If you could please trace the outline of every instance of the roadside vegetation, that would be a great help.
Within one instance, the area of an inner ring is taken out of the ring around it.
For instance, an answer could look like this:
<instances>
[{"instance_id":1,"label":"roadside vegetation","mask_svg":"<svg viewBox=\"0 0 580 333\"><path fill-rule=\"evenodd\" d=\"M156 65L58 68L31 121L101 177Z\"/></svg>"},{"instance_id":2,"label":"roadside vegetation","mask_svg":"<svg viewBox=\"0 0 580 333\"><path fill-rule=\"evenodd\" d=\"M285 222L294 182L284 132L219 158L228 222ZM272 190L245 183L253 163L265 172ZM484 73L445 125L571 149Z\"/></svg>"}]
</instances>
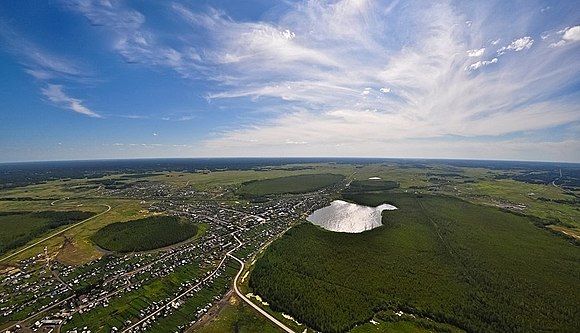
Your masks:
<instances>
[{"instance_id":1,"label":"roadside vegetation","mask_svg":"<svg viewBox=\"0 0 580 333\"><path fill-rule=\"evenodd\" d=\"M159 248L181 242L196 235L198 231L197 225L174 216L152 216L146 218L124 222L119 222L110 224L99 230L93 235L92 240L99 246L104 249L116 252L132 252L145 251Z\"/></svg>"},{"instance_id":2,"label":"roadside vegetation","mask_svg":"<svg viewBox=\"0 0 580 333\"><path fill-rule=\"evenodd\" d=\"M196 331L200 333L219 333L228 332L251 333L259 332L262 333L281 333L283 331L275 325L237 297L232 295L217 316L211 319Z\"/></svg>"},{"instance_id":3,"label":"roadside vegetation","mask_svg":"<svg viewBox=\"0 0 580 333\"><path fill-rule=\"evenodd\" d=\"M313 328L325 332L343 332L372 320L388 322L400 317L392 314L399 311L406 315L413 315L424 323L445 323L470 332L534 332L547 330L562 332L577 332L580 327L580 290L576 287L580 270L580 248L567 241L533 225L529 218L445 196L385 193L345 194L347 200L372 206L385 202L394 204L400 209L383 213L383 227L358 234L333 233L307 223L296 226L271 245L256 265L250 279L250 286L276 310L284 312ZM429 330L450 331L449 327L434 325Z\"/></svg>"},{"instance_id":4,"label":"roadside vegetation","mask_svg":"<svg viewBox=\"0 0 580 333\"><path fill-rule=\"evenodd\" d=\"M23 246L29 242L56 229L61 226L76 223L87 219L95 214L90 212L76 211L40 211L36 212L0 212L0 230L3 230L0 234L0 255L9 251Z\"/></svg>"}]
</instances>

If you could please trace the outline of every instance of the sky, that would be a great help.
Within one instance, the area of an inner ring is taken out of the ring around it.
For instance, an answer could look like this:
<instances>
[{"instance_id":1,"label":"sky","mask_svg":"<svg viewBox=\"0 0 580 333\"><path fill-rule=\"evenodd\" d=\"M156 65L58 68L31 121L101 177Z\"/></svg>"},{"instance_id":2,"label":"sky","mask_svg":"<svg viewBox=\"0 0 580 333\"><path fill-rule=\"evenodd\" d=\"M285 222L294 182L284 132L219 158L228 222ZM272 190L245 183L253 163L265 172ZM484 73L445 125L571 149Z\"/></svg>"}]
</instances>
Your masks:
<instances>
[{"instance_id":1,"label":"sky","mask_svg":"<svg viewBox=\"0 0 580 333\"><path fill-rule=\"evenodd\" d=\"M397 1L348 0L338 1L208 0L176 1L42 0L36 1L0 1L0 162L19 161L175 157L380 157L486 159L580 162L580 13L577 0L451 1L409 0Z\"/></svg>"}]
</instances>

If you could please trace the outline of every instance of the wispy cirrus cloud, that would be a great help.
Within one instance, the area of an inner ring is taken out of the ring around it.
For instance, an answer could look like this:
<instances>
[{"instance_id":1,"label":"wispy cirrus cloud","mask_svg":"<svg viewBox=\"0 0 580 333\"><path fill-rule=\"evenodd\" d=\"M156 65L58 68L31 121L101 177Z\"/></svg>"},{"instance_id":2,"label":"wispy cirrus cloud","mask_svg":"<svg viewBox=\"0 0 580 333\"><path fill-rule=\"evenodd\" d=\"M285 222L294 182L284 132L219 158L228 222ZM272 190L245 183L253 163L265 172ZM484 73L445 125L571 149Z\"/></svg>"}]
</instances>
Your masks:
<instances>
[{"instance_id":1,"label":"wispy cirrus cloud","mask_svg":"<svg viewBox=\"0 0 580 333\"><path fill-rule=\"evenodd\" d=\"M37 79L44 80L56 79L82 81L88 79L89 75L77 64L72 60L64 57L42 48L28 40L23 36L13 30L10 26L5 23L0 23L0 38L5 44L8 51L18 56L22 65L27 73Z\"/></svg>"},{"instance_id":2,"label":"wispy cirrus cloud","mask_svg":"<svg viewBox=\"0 0 580 333\"><path fill-rule=\"evenodd\" d=\"M502 47L496 47L497 56L472 63L470 58L483 56L487 48L493 49L500 38L493 38L486 47L475 48L470 43L483 39L486 31L473 31L475 25L465 26L466 17L450 3L426 4L410 3L382 16L380 8L370 1L342 1L337 3L311 2L298 4L293 11L274 22L236 22L222 13L203 14L189 12L184 6L177 7L181 15L195 27L208 29L214 41L213 57L220 66L224 90L208 94L210 100L250 98L259 108L267 105L273 109L287 108L286 113L273 119L257 122L256 126L228 131L207 142L214 147L245 146L249 144L270 146L277 141L282 147L287 139L312 143L385 141L401 138L413 139L447 135L476 136L499 135L537 130L579 121L580 117L574 102L565 97L556 101L545 101L549 96L574 80L579 71L576 63L558 63L568 55L550 52L547 44L537 45L531 36L505 38L512 41ZM285 38L284 31L292 31L292 38ZM492 71L483 70L490 64L496 65ZM466 69L479 70L475 75ZM280 104L276 99L293 103ZM379 93L388 88L389 94ZM405 26L394 24L403 21ZM404 20L393 19L403 16Z\"/></svg>"},{"instance_id":3,"label":"wispy cirrus cloud","mask_svg":"<svg viewBox=\"0 0 580 333\"><path fill-rule=\"evenodd\" d=\"M0 36L7 44L10 52L19 56L24 71L35 79L41 83L44 87L40 89L42 94L50 101L59 107L66 109L91 117L100 118L101 116L97 113L83 105L83 101L68 96L64 93L62 82L66 82L78 84L92 81L90 75L77 64L71 60L48 51L29 41L15 32L8 25L1 24L2 32L0 32ZM61 84L55 84L55 82L61 82Z\"/></svg>"},{"instance_id":4,"label":"wispy cirrus cloud","mask_svg":"<svg viewBox=\"0 0 580 333\"><path fill-rule=\"evenodd\" d=\"M145 16L139 11L126 6L122 2L116 1L72 0L62 0L66 7L86 17L91 24L112 34L113 38L113 48L127 63L170 68L184 77L190 77L204 67L198 63L201 59L192 46L183 43L175 42L179 47L166 45L158 40L157 34L146 26Z\"/></svg>"},{"instance_id":5,"label":"wispy cirrus cloud","mask_svg":"<svg viewBox=\"0 0 580 333\"><path fill-rule=\"evenodd\" d=\"M63 87L60 85L50 84L45 88L41 89L42 94L46 97L52 102L60 107L85 115L91 117L100 118L101 116L84 105L83 101L79 99L70 97L63 91Z\"/></svg>"},{"instance_id":6,"label":"wispy cirrus cloud","mask_svg":"<svg viewBox=\"0 0 580 333\"><path fill-rule=\"evenodd\" d=\"M336 154L351 154L347 147L357 147L360 152L371 141L377 146L396 141L403 146L421 140L454 136L476 139L481 147L494 137L541 131L580 122L577 91L565 89L578 83L580 68L570 48L558 47L577 40L577 28L548 27L544 30L558 31L551 39L537 33L532 27L543 13L540 6L521 6L517 21L496 14L501 2L477 4L478 8L467 11L456 1L425 2L421 1L307 1L287 4L288 10L262 21L235 20L222 10L210 8L201 12L181 3L173 3L168 7L191 29L178 35L169 42L161 40L147 25L144 14L116 3L76 0L69 3L92 22L112 31L114 49L128 61L149 66L171 68L183 77L204 79L216 84L206 94L209 103L223 103L231 100L267 111L244 127L234 127L219 132L206 141L206 146L224 151L248 150L254 152L282 149L288 146L300 146L301 151L325 152L323 146L336 144ZM431 148L441 152L450 145L441 143ZM569 137L578 136L577 131L566 129ZM196 43L201 34L205 43Z\"/></svg>"}]
</instances>

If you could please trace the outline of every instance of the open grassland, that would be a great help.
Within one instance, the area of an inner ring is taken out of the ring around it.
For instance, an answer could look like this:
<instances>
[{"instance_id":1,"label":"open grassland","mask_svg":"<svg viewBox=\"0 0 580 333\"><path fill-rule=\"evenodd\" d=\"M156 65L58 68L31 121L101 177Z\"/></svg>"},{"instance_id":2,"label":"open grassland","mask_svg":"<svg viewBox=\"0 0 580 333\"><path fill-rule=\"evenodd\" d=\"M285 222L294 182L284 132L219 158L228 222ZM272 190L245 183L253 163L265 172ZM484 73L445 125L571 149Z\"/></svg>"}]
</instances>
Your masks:
<instances>
[{"instance_id":1,"label":"open grassland","mask_svg":"<svg viewBox=\"0 0 580 333\"><path fill-rule=\"evenodd\" d=\"M94 245L90 238L96 231L109 224L118 221L126 221L152 215L143 209L143 204L136 200L129 200L108 198L100 199L72 199L63 200L50 207L50 202L39 203L38 201L28 202L24 201L14 202L3 202L0 206L2 211L21 212L27 208L37 210L56 209L60 211L75 210L81 210L96 213L102 213L108 209L106 205L111 206L111 210L71 229L59 234L10 258L7 262L12 263L22 259L28 258L42 252L46 245L50 255L55 257L63 263L77 265L99 258L103 255ZM25 246L27 246L67 228L66 224L36 238L29 241Z\"/></svg>"},{"instance_id":2,"label":"open grassland","mask_svg":"<svg viewBox=\"0 0 580 333\"><path fill-rule=\"evenodd\" d=\"M345 176L333 174L312 174L310 175L299 175L254 181L243 183L236 193L243 197L259 197L268 195L285 194L294 194L305 193L315 191L337 183L345 178L343 177Z\"/></svg>"},{"instance_id":3,"label":"open grassland","mask_svg":"<svg viewBox=\"0 0 580 333\"><path fill-rule=\"evenodd\" d=\"M251 181L285 177L287 176L330 173L335 174L350 175L353 171L352 165L338 164L301 164L274 168L268 168L257 170L233 170L217 171L206 173L176 172L165 172L161 174L146 178L146 180L167 183L179 187L191 187L192 189L204 191L226 186L232 186Z\"/></svg>"},{"instance_id":4,"label":"open grassland","mask_svg":"<svg viewBox=\"0 0 580 333\"><path fill-rule=\"evenodd\" d=\"M494 208L476 205L450 197L427 195L420 197L408 194L365 194L350 196L346 199L373 206L385 202L393 203L399 210L384 212L383 227L359 234L332 233L310 224L298 225L272 244L255 266L250 279L250 286L276 309L290 314L315 329L325 332L343 332L374 319L379 322L391 322L387 311L399 311L439 323L446 323L470 332L528 332L541 331L576 332L580 329L580 290L575 287L580 277L580 249L567 241L533 225L529 219ZM450 331L449 327L428 328L437 331Z\"/></svg>"},{"instance_id":5,"label":"open grassland","mask_svg":"<svg viewBox=\"0 0 580 333\"><path fill-rule=\"evenodd\" d=\"M565 193L559 188L551 185L531 184L505 179L507 180L488 180L479 182L470 186L466 191L473 193L487 196L488 198L502 198L511 202L526 205L525 211L531 215L546 219L551 219L563 224L566 227L580 229L580 209L577 203L574 203L574 196ZM487 198L477 198L484 201Z\"/></svg>"},{"instance_id":6,"label":"open grassland","mask_svg":"<svg viewBox=\"0 0 580 333\"><path fill-rule=\"evenodd\" d=\"M113 223L106 226L95 233L92 238L95 243L104 249L117 252L134 252L145 251L160 248L177 243L181 242L196 235L198 231L198 226L186 220L173 216L152 216L146 218L124 222Z\"/></svg>"},{"instance_id":7,"label":"open grassland","mask_svg":"<svg viewBox=\"0 0 580 333\"><path fill-rule=\"evenodd\" d=\"M0 229L2 232L0 235L0 255L5 253L10 250L20 247L39 236L43 235L61 226L73 224L85 220L94 215L95 213L79 211L68 211L64 212L54 211L41 211L37 212L0 212Z\"/></svg>"},{"instance_id":8,"label":"open grassland","mask_svg":"<svg viewBox=\"0 0 580 333\"><path fill-rule=\"evenodd\" d=\"M54 229L30 240L24 247L54 234L59 234L10 258L7 262L12 263L35 255L42 252L46 245L50 255L55 257L63 263L77 265L99 258L104 254L96 248L90 238L98 230L111 223L152 216L146 209L147 205L136 199L123 199L111 197L105 197L101 194L104 188L96 182L105 181L118 178L118 176L107 176L102 178L92 179L69 179L49 181L44 183L0 190L0 211L9 212L54 211L64 212L81 210L95 214L104 213L110 205L110 211L62 233L58 232L68 227L65 225ZM136 178L126 181L137 181L140 179Z\"/></svg>"}]
</instances>

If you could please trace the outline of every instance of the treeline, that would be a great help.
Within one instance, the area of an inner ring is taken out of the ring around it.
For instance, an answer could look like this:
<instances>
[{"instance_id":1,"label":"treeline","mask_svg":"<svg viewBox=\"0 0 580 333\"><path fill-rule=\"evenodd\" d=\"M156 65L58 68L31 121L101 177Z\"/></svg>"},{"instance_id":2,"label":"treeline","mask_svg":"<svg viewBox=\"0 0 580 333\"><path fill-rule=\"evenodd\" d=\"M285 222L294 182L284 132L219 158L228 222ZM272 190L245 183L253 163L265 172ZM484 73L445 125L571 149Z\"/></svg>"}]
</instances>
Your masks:
<instances>
[{"instance_id":1,"label":"treeline","mask_svg":"<svg viewBox=\"0 0 580 333\"><path fill-rule=\"evenodd\" d=\"M570 168L568 169L562 169L562 175L560 178L560 170L555 170L538 172L534 171L516 175L506 174L501 174L494 177L497 179L511 179L532 184L542 184L546 185L557 179L556 183L557 185L572 188L576 188L580 187L580 169L574 169Z\"/></svg>"},{"instance_id":2,"label":"treeline","mask_svg":"<svg viewBox=\"0 0 580 333\"><path fill-rule=\"evenodd\" d=\"M92 240L99 246L107 250L118 252L136 252L150 250L163 247L177 243L185 240L196 235L198 231L197 225L174 216L152 216L146 218L125 222L117 222L106 226L99 230L93 235Z\"/></svg>"},{"instance_id":3,"label":"treeline","mask_svg":"<svg viewBox=\"0 0 580 333\"><path fill-rule=\"evenodd\" d=\"M272 244L257 263L250 279L250 286L273 307L322 332L345 332L358 324L367 322L381 311L402 311L426 320L449 324L469 332L578 332L580 328L580 290L576 288L580 266L580 248L534 226L529 218L507 213L494 208L475 205L449 197L426 195L422 197L404 194L371 194L351 195L350 199L372 206L385 202L393 203L400 209L383 213L383 227L359 234L332 233L310 224L298 225Z\"/></svg>"},{"instance_id":4,"label":"treeline","mask_svg":"<svg viewBox=\"0 0 580 333\"><path fill-rule=\"evenodd\" d=\"M57 228L64 225L77 223L89 218L96 214L91 212L77 211L42 211L38 212L0 212L0 217L3 219L1 224L6 237L1 238L5 241L0 242L0 253L4 253L23 246L32 240ZM33 226L28 225L33 224Z\"/></svg>"}]
</instances>

